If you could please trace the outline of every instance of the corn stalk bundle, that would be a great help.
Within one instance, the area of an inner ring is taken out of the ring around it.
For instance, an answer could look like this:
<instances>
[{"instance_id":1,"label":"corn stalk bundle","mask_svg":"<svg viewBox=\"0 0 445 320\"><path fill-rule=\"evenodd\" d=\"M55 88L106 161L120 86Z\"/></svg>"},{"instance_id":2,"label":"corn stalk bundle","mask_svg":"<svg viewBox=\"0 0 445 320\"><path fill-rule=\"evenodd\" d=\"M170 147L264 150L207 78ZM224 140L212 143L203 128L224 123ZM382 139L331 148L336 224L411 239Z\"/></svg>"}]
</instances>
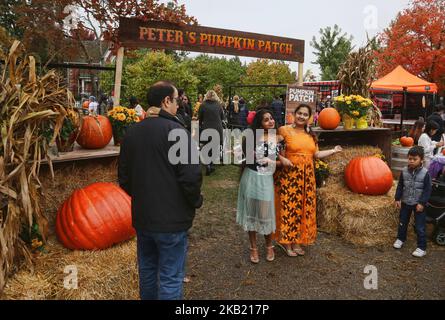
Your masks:
<instances>
[{"instance_id":1,"label":"corn stalk bundle","mask_svg":"<svg viewBox=\"0 0 445 320\"><path fill-rule=\"evenodd\" d=\"M47 157L52 171L51 161L47 155L48 145L54 144L67 114L73 112L74 99L71 93L62 86L60 77L52 70L40 77L36 73L36 66L34 57L25 55L23 47L19 41L14 41L8 54L0 50L0 61L5 61L0 66L0 194L0 291L1 294L8 275L13 270L16 260L24 257L27 263L32 263L31 255L27 245L19 236L23 230L31 231L31 227L37 224L44 242L46 231L47 220L39 205L41 185L38 177L41 161ZM45 137L45 132L50 132L50 135Z\"/></svg>"},{"instance_id":2,"label":"corn stalk bundle","mask_svg":"<svg viewBox=\"0 0 445 320\"><path fill-rule=\"evenodd\" d=\"M338 74L338 78L342 85L342 93L345 95L360 95L366 98L369 98L369 91L371 83L375 74L375 68L376 64L371 42L369 42L366 46L361 48L356 52L350 53L346 61L341 66Z\"/></svg>"}]
</instances>

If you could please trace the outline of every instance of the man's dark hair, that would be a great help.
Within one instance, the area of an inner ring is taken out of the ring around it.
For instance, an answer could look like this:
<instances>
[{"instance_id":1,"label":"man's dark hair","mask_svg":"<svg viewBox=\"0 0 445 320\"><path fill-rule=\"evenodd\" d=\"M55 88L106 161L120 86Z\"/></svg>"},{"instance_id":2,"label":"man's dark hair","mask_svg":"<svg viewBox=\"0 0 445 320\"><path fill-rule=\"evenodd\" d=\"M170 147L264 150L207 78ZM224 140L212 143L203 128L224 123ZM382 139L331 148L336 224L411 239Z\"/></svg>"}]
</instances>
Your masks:
<instances>
[{"instance_id":1,"label":"man's dark hair","mask_svg":"<svg viewBox=\"0 0 445 320\"><path fill-rule=\"evenodd\" d=\"M182 97L184 95L185 91L185 90L181 88L179 89L178 90L178 97Z\"/></svg>"},{"instance_id":2,"label":"man's dark hair","mask_svg":"<svg viewBox=\"0 0 445 320\"><path fill-rule=\"evenodd\" d=\"M431 130L438 130L440 127L438 123L436 121L432 120L428 122L427 123L425 127L424 132L425 133L429 136L431 136Z\"/></svg>"},{"instance_id":3,"label":"man's dark hair","mask_svg":"<svg viewBox=\"0 0 445 320\"><path fill-rule=\"evenodd\" d=\"M424 157L424 148L420 146L413 146L408 152L408 156L412 156L414 157L419 156L423 161Z\"/></svg>"},{"instance_id":4,"label":"man's dark hair","mask_svg":"<svg viewBox=\"0 0 445 320\"><path fill-rule=\"evenodd\" d=\"M162 102L166 97L170 97L172 100L174 95L175 87L171 82L165 81L159 81L152 85L148 90L147 94L147 98L148 106L151 107L151 106L160 107Z\"/></svg>"}]
</instances>

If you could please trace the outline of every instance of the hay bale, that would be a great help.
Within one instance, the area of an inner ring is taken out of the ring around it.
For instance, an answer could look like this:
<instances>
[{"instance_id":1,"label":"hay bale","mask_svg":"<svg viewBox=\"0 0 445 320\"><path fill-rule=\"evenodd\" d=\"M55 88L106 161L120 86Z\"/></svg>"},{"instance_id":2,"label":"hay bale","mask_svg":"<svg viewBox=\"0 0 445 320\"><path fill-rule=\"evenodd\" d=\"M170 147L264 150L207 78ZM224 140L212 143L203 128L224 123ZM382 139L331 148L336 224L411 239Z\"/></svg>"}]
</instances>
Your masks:
<instances>
[{"instance_id":1,"label":"hay bale","mask_svg":"<svg viewBox=\"0 0 445 320\"><path fill-rule=\"evenodd\" d=\"M317 190L317 220L320 230L331 233L337 234L349 242L357 245L370 246L381 245L391 243L395 236L397 230L398 218L398 211L394 205L395 184L387 195L379 196L369 196L357 194L350 191L344 184L337 183L335 184L329 184L325 187Z\"/></svg>"},{"instance_id":2,"label":"hay bale","mask_svg":"<svg viewBox=\"0 0 445 320\"><path fill-rule=\"evenodd\" d=\"M386 195L378 196L370 196L352 193L344 183L344 169L351 159L360 156L370 156L382 153L379 148L366 146L352 146L350 147L345 147L343 152L326 159L331 171L331 174L325 187L317 189L317 222L320 230L326 232L339 235L347 241L357 245L367 246L386 245L394 240L397 230L399 212L394 205L394 196L396 188L396 182L393 183L393 187Z\"/></svg>"},{"instance_id":3,"label":"hay bale","mask_svg":"<svg viewBox=\"0 0 445 320\"><path fill-rule=\"evenodd\" d=\"M51 237L45 247L48 252L40 255L35 261L34 272L24 269L16 273L8 282L4 290L2 299L61 299L65 300L102 299L139 299L139 292L136 253L136 239L119 244L109 249L98 251L73 251L63 248L55 237ZM64 287L65 278L71 273L64 273L66 266L73 266L77 267L78 289L68 289Z\"/></svg>"}]
</instances>

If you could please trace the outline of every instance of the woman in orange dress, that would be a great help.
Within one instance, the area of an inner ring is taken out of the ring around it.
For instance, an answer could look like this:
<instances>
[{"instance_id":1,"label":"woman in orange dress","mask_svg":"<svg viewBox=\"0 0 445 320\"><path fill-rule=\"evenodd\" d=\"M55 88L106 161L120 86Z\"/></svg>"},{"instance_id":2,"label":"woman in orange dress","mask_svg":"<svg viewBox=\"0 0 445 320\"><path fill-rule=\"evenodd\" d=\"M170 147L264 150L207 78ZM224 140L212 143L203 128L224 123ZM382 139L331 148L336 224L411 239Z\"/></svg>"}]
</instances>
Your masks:
<instances>
[{"instance_id":1,"label":"woman in orange dress","mask_svg":"<svg viewBox=\"0 0 445 320\"><path fill-rule=\"evenodd\" d=\"M275 237L278 246L282 248L288 256L296 256L305 254L301 246L315 243L317 230L316 221L316 186L314 170L314 159L327 157L343 150L339 145L330 150L319 151L316 137L308 124L313 111L309 105L301 104L296 109L294 115L294 124L280 127L277 133L285 139L285 150L283 155L286 159L282 161L283 169L276 172L275 176L276 194L276 230Z\"/></svg>"}]
</instances>

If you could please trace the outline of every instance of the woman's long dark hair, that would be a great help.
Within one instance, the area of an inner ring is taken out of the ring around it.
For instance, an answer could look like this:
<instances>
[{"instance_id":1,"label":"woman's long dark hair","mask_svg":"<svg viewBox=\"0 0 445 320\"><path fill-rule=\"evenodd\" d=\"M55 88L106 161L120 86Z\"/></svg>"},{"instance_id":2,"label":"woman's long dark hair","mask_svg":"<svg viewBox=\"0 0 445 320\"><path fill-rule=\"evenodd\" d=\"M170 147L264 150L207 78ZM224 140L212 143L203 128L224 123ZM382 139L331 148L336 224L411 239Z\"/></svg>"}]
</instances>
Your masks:
<instances>
[{"instance_id":1,"label":"woman's long dark hair","mask_svg":"<svg viewBox=\"0 0 445 320\"><path fill-rule=\"evenodd\" d=\"M318 140L316 134L313 132L311 127L306 124L304 127L305 132L307 132L313 139L316 145L318 144ZM305 104L301 104L295 109L294 114L295 117L296 115L296 113L302 108L307 108L309 111L309 119L312 115L312 109L309 105Z\"/></svg>"},{"instance_id":2,"label":"woman's long dark hair","mask_svg":"<svg viewBox=\"0 0 445 320\"><path fill-rule=\"evenodd\" d=\"M424 120L423 119L416 120L413 127L410 130L408 136L413 138L415 144L417 145L420 137L423 132L423 128L425 124Z\"/></svg>"},{"instance_id":3,"label":"woman's long dark hair","mask_svg":"<svg viewBox=\"0 0 445 320\"><path fill-rule=\"evenodd\" d=\"M430 137L432 137L431 132L433 130L438 130L440 127L438 123L436 121L432 120L426 124L424 132Z\"/></svg>"},{"instance_id":4,"label":"woman's long dark hair","mask_svg":"<svg viewBox=\"0 0 445 320\"><path fill-rule=\"evenodd\" d=\"M260 129L264 129L262 126L262 122L265 114L270 114L271 116L274 120L273 113L274 112L269 109L265 108L260 108L262 109L257 110L254 118L252 123L248 129L246 130L252 130L253 132L254 142L254 146L256 146L256 130ZM241 165L240 179L241 177L243 172L246 166L247 165L244 161ZM247 152L246 151L245 140L243 137L243 143L242 141L243 149L243 153ZM277 130L277 122L275 121L275 125L274 129Z\"/></svg>"}]
</instances>

